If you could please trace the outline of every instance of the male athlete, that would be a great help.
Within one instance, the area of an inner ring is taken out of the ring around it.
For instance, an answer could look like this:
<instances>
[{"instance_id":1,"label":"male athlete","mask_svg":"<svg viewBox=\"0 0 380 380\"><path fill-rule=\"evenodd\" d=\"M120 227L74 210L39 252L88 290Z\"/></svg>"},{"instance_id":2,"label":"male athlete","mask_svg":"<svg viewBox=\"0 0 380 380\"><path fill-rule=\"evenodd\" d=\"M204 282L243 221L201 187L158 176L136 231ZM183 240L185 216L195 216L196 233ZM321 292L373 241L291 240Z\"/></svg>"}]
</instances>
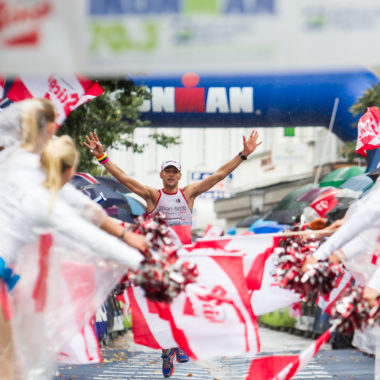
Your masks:
<instances>
[{"instance_id":1,"label":"male athlete","mask_svg":"<svg viewBox=\"0 0 380 380\"><path fill-rule=\"evenodd\" d=\"M233 158L228 162L222 166L213 174L199 182L190 184L181 189L179 187L179 182L181 178L181 166L179 162L175 160L167 160L162 162L161 166L160 175L163 185L163 189L157 189L143 185L129 176L115 164L111 162L104 152L96 132L90 132L89 136L85 136L87 143L83 144L90 149L92 153L97 159L99 163L103 164L107 171L121 183L127 187L133 192L142 197L147 203L147 213L153 214L160 211L166 214L168 224L177 234L183 244L191 244L191 232L192 212L195 198L210 189L225 178L243 162L262 143L257 141L259 136L257 131L253 130L247 138L243 135L243 149ZM188 362L187 354L179 348L163 349L162 354L163 362L162 369L164 377L170 377L174 371L174 357L177 356L177 362Z\"/></svg>"}]
</instances>

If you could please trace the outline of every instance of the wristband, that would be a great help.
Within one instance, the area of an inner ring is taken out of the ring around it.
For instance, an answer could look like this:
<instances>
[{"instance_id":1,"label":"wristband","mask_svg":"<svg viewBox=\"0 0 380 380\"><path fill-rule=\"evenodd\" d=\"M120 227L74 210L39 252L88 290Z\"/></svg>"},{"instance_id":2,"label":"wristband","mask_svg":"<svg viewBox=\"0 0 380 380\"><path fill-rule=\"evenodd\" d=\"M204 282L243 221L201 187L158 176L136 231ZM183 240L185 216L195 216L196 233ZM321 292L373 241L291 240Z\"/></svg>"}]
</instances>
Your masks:
<instances>
[{"instance_id":1,"label":"wristband","mask_svg":"<svg viewBox=\"0 0 380 380\"><path fill-rule=\"evenodd\" d=\"M243 160L247 160L247 156L246 156L241 152L238 153L238 154L241 159Z\"/></svg>"},{"instance_id":2,"label":"wristband","mask_svg":"<svg viewBox=\"0 0 380 380\"><path fill-rule=\"evenodd\" d=\"M104 165L105 163L109 161L109 160L108 156L104 153L101 155L96 157L96 158L99 163Z\"/></svg>"}]
</instances>

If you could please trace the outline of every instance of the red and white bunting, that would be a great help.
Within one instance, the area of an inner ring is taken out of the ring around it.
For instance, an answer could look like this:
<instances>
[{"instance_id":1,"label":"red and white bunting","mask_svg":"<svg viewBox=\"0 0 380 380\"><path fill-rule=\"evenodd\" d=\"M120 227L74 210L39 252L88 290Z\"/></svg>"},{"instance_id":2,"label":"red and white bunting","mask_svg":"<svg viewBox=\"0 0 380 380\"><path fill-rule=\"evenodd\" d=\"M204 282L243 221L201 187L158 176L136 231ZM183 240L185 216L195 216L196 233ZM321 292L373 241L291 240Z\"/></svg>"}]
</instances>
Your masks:
<instances>
[{"instance_id":1,"label":"red and white bunting","mask_svg":"<svg viewBox=\"0 0 380 380\"><path fill-rule=\"evenodd\" d=\"M358 126L358 137L356 147L356 152L361 155L365 157L367 156L367 151L373 149L380 147L380 111L378 107L369 107L364 115L359 119Z\"/></svg>"},{"instance_id":2,"label":"red and white bunting","mask_svg":"<svg viewBox=\"0 0 380 380\"><path fill-rule=\"evenodd\" d=\"M323 334L299 355L279 356L271 356L256 358L252 360L246 380L290 380L294 375L308 364L318 352L322 346L330 340L331 333L330 329Z\"/></svg>"},{"instance_id":3,"label":"red and white bunting","mask_svg":"<svg viewBox=\"0 0 380 380\"><path fill-rule=\"evenodd\" d=\"M59 75L53 74L48 77L35 77L19 76L14 82L7 93L7 97L15 102L30 98L37 97L50 99L56 107L58 113L57 122L60 126L70 113L70 112L82 104L102 94L104 91L98 83L81 76L75 75Z\"/></svg>"}]
</instances>

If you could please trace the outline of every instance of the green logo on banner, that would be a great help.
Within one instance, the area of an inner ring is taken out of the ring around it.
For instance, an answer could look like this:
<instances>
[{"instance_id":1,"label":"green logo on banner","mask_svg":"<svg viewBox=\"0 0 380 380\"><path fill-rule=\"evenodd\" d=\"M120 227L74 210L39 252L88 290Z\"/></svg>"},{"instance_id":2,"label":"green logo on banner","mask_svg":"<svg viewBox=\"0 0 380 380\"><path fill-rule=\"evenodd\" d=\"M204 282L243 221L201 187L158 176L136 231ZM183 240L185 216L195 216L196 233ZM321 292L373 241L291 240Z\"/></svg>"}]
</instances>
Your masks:
<instances>
[{"instance_id":1,"label":"green logo on banner","mask_svg":"<svg viewBox=\"0 0 380 380\"><path fill-rule=\"evenodd\" d=\"M123 23L117 22L94 22L90 24L92 39L90 45L90 51L93 53L97 53L105 48L117 53L118 52L122 53L128 51L152 51L157 45L157 25L151 22L147 21L142 23L142 29L145 37L143 41L136 41L131 37L127 27Z\"/></svg>"},{"instance_id":2,"label":"green logo on banner","mask_svg":"<svg viewBox=\"0 0 380 380\"><path fill-rule=\"evenodd\" d=\"M197 14L219 14L221 13L222 5L220 0L184 0L183 9L184 13L188 13L188 14L192 13Z\"/></svg>"}]
</instances>

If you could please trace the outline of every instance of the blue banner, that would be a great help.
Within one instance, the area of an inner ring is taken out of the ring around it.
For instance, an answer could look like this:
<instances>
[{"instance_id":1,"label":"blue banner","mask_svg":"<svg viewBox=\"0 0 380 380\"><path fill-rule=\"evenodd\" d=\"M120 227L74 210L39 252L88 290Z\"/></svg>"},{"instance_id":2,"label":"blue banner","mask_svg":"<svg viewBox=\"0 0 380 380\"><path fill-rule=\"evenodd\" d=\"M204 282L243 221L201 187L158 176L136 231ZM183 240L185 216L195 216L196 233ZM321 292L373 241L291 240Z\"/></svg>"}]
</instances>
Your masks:
<instances>
[{"instance_id":1,"label":"blue banner","mask_svg":"<svg viewBox=\"0 0 380 380\"><path fill-rule=\"evenodd\" d=\"M340 99L333 130L344 142L356 139L357 133L355 120L349 110L358 97L362 96L365 90L377 83L378 79L372 72L364 71L317 73L262 75L206 75L194 73L186 73L182 76L134 77L135 84L145 84L152 92L152 99L144 103L141 109L143 118L151 121L151 126L170 127L265 127L321 126L328 127L333 109L335 98Z\"/></svg>"}]
</instances>

